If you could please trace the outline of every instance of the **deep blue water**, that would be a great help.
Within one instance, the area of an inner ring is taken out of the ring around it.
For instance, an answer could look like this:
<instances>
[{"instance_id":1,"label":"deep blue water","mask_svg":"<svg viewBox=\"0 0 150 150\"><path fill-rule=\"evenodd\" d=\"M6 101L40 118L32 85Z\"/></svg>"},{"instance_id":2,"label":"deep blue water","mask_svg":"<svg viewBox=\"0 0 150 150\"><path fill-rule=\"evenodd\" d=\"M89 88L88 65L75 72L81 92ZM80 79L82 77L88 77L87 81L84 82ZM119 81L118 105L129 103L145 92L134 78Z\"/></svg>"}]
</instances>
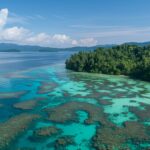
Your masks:
<instances>
[{"instance_id":1,"label":"deep blue water","mask_svg":"<svg viewBox=\"0 0 150 150\"><path fill-rule=\"evenodd\" d=\"M74 52L65 51L61 51L63 52L49 52L45 53L35 52L29 52L25 53L25 52L16 53L12 52L1 52L0 55L0 73L7 73L24 70L29 69L36 67L44 66L49 65L60 63L63 63L68 56L69 56Z\"/></svg>"}]
</instances>

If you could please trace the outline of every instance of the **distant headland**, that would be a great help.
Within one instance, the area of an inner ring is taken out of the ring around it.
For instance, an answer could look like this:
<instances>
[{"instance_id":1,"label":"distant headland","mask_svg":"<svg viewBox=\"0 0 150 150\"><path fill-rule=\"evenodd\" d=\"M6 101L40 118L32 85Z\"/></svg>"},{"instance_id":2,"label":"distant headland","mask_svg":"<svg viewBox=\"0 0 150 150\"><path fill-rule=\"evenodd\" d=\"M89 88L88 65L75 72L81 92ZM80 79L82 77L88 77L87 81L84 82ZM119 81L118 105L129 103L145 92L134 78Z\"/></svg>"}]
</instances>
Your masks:
<instances>
[{"instance_id":1,"label":"distant headland","mask_svg":"<svg viewBox=\"0 0 150 150\"><path fill-rule=\"evenodd\" d=\"M83 51L80 52L76 54L74 54L67 60L66 61L66 68L72 70L79 72L99 73L103 74L118 75L125 75L129 76L133 78L136 78L147 81L150 81L150 45L148 46L138 46L137 44L131 43L133 44L125 44L117 46L115 46L111 48L98 48L94 51L87 52Z\"/></svg>"}]
</instances>

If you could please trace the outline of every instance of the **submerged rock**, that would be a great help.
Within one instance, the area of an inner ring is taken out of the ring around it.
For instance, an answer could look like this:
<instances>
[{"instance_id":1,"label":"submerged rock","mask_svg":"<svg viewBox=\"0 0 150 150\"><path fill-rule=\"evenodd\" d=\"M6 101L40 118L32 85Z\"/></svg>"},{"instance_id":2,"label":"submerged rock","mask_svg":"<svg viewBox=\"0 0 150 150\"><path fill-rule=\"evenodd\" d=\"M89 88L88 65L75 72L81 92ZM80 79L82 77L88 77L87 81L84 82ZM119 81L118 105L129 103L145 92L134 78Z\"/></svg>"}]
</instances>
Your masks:
<instances>
[{"instance_id":1,"label":"submerged rock","mask_svg":"<svg viewBox=\"0 0 150 150\"><path fill-rule=\"evenodd\" d=\"M36 106L37 102L36 100L29 100L31 101L26 101L17 103L13 105L14 108L19 109L28 110L32 109Z\"/></svg>"},{"instance_id":2,"label":"submerged rock","mask_svg":"<svg viewBox=\"0 0 150 150\"><path fill-rule=\"evenodd\" d=\"M37 129L34 131L33 130L33 135L29 138L30 140L36 142L47 139L48 138L59 133L61 130L53 126L48 126L50 127L44 127Z\"/></svg>"},{"instance_id":3,"label":"submerged rock","mask_svg":"<svg viewBox=\"0 0 150 150\"><path fill-rule=\"evenodd\" d=\"M44 82L43 81L42 86L41 85L38 91L39 94L44 94L50 92L59 85L55 84L57 83L48 82L50 83Z\"/></svg>"},{"instance_id":4,"label":"submerged rock","mask_svg":"<svg viewBox=\"0 0 150 150\"><path fill-rule=\"evenodd\" d=\"M4 93L0 92L0 99L7 99L14 98L18 98L23 95L26 94L26 91L23 91L19 92L2 92Z\"/></svg>"},{"instance_id":5,"label":"submerged rock","mask_svg":"<svg viewBox=\"0 0 150 150\"><path fill-rule=\"evenodd\" d=\"M40 117L38 115L30 114L22 114L11 118L7 121L3 123L0 124L0 150L9 149L9 146L10 148L12 142L23 132L28 128L32 121Z\"/></svg>"},{"instance_id":6,"label":"submerged rock","mask_svg":"<svg viewBox=\"0 0 150 150\"><path fill-rule=\"evenodd\" d=\"M35 98L37 99L29 100L28 100L14 104L13 107L17 109L27 110L31 110L32 109L38 105L38 101L39 102L43 100L45 100L45 98Z\"/></svg>"},{"instance_id":7,"label":"submerged rock","mask_svg":"<svg viewBox=\"0 0 150 150\"><path fill-rule=\"evenodd\" d=\"M64 136L59 138L55 141L55 145L54 143L56 149L59 150L64 149L66 146L74 144L74 141L72 136Z\"/></svg>"}]
</instances>

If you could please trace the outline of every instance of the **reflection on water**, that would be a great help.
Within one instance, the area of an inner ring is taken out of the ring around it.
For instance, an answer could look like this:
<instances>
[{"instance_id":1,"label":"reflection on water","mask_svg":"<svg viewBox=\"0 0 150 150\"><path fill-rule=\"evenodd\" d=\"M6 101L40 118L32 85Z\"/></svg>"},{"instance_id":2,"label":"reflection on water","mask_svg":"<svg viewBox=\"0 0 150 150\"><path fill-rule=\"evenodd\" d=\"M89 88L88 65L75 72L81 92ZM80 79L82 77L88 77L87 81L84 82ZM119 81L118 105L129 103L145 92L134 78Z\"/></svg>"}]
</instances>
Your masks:
<instances>
[{"instance_id":1,"label":"reflection on water","mask_svg":"<svg viewBox=\"0 0 150 150\"><path fill-rule=\"evenodd\" d=\"M72 53L65 52L53 53L3 53L0 57L0 73L1 71L0 82L0 150L7 149L26 149L47 150L51 149L82 150L102 149L103 150L116 150L129 149L138 150L150 148L150 135L149 131L150 127L150 83L129 79L125 77L80 73L76 73L66 70L65 71L64 60Z\"/></svg>"}]
</instances>

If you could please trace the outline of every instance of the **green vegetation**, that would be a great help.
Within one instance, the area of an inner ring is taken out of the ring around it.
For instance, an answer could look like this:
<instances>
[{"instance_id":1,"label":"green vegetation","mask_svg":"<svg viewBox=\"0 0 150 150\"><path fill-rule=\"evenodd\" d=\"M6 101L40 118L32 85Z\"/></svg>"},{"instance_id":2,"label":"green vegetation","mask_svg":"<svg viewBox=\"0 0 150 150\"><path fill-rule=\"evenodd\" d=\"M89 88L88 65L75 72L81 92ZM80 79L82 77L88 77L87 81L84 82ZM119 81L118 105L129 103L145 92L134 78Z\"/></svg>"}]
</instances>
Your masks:
<instances>
[{"instance_id":1,"label":"green vegetation","mask_svg":"<svg viewBox=\"0 0 150 150\"><path fill-rule=\"evenodd\" d=\"M83 72L98 73L114 75L125 75L144 80L149 81L150 81L150 46L140 47L135 45L131 45L123 44L124 45L117 46L110 48L99 48L94 51L86 52L80 52L71 56L66 62L66 68L72 70L79 72Z\"/></svg>"}]
</instances>

